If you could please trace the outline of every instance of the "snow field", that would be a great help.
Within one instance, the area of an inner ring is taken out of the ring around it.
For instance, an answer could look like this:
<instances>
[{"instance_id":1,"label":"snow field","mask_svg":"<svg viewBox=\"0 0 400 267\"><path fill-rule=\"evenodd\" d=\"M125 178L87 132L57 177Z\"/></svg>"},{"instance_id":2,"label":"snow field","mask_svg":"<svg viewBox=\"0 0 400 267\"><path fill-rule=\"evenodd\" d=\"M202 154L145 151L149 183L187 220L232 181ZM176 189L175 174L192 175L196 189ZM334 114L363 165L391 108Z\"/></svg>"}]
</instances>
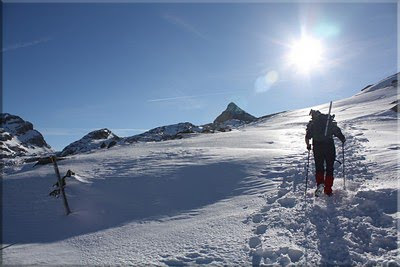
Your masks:
<instances>
[{"instance_id":1,"label":"snow field","mask_svg":"<svg viewBox=\"0 0 400 267\"><path fill-rule=\"evenodd\" d=\"M74 179L67 180L67 196L73 213L66 217L60 200L47 197L55 178L51 165L32 168L33 163L20 166L3 178L3 246L12 245L2 251L4 264L13 265L29 264L42 265L139 265L178 266L208 264L213 266L284 265L381 265L398 264L397 227L398 214L397 201L397 163L398 137L395 130L398 120L396 114L387 112L398 93L391 87L360 94L348 99L334 102L334 112L347 139L345 147L347 190L343 190L342 166L335 167L334 197L313 198L315 188L313 157L310 162L308 191L305 197L305 169L307 157L304 141L305 126L308 121L309 108L279 114L231 132L200 135L192 138L154 143L141 143L133 145L118 145L106 151L76 155L58 163L62 176L69 168L90 183L83 183ZM337 158L341 161L341 145L337 143ZM320 105L321 112L327 111L327 105Z\"/></svg>"},{"instance_id":2,"label":"snow field","mask_svg":"<svg viewBox=\"0 0 400 267\"><path fill-rule=\"evenodd\" d=\"M391 187L395 173L396 157L393 153L393 141L396 136L389 124L382 129L386 136L385 142L380 142L381 136L371 133L375 128L360 128L355 121L342 122L342 127L346 136L345 155L347 190L343 190L343 178L342 166L336 166L335 170L334 193L333 197L313 198L313 192L316 186L314 179L314 163L311 156L311 167L309 173L310 181L306 198L304 198L304 181L307 156L290 158L281 158L273 159L285 166L283 173L279 166L271 166L265 171L273 179L282 178L277 194L265 195L265 205L245 222L253 226L254 236L249 239L249 247L252 265L286 265L290 264L331 265L377 265L398 264L397 227L397 187ZM375 151L368 146L369 140L364 134L375 139ZM342 160L342 147L337 143L337 159ZM362 122L363 127L367 127L372 124L371 120ZM388 120L392 124L398 119L392 115ZM390 158L377 157L375 153L384 154ZM367 159L366 154L376 160L372 161ZM385 172L385 176L381 177L376 175ZM382 147L389 145L388 149L383 151Z\"/></svg>"}]
</instances>

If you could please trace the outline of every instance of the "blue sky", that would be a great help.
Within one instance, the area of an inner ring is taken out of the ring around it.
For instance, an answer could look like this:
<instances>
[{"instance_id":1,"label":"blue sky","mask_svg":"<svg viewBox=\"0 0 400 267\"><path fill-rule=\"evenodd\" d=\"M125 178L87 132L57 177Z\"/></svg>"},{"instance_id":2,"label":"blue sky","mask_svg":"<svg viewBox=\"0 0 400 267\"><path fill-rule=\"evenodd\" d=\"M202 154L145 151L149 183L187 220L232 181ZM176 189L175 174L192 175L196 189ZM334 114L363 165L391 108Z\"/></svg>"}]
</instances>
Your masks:
<instances>
[{"instance_id":1,"label":"blue sky","mask_svg":"<svg viewBox=\"0 0 400 267\"><path fill-rule=\"evenodd\" d=\"M368 3L354 4L345 3L317 4L285 3L231 4L224 3L186 4L93 4L3 4L3 112L15 114L33 123L53 148L59 150L94 129L108 128L121 136L130 136L158 126L188 121L197 125L212 122L232 100L248 112L256 116L305 107L351 96L366 86L397 72L397 3L375 4ZM304 33L319 41L323 49L323 56L318 65L305 74L288 63L287 56L292 46Z\"/></svg>"}]
</instances>

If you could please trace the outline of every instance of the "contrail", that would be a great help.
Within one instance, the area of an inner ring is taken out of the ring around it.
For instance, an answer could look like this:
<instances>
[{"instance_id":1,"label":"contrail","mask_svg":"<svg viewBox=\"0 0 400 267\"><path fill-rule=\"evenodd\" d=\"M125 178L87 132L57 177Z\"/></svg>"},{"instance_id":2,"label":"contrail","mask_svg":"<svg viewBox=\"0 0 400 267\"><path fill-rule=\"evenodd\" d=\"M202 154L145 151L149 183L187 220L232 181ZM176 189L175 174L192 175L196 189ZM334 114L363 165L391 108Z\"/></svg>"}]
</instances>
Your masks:
<instances>
[{"instance_id":1,"label":"contrail","mask_svg":"<svg viewBox=\"0 0 400 267\"><path fill-rule=\"evenodd\" d=\"M219 95L230 94L246 91L244 90L239 90L237 91L232 91L220 92L204 94L196 95L183 96L175 97L162 98L156 99L152 99L146 101L148 102L159 102L166 101L177 100L193 98L201 97Z\"/></svg>"},{"instance_id":2,"label":"contrail","mask_svg":"<svg viewBox=\"0 0 400 267\"><path fill-rule=\"evenodd\" d=\"M43 43L49 42L49 41L53 39L49 37L45 38L43 38L29 42L22 43L18 43L13 45L8 46L2 49L3 54L4 52L14 50L31 46L34 46Z\"/></svg>"},{"instance_id":3,"label":"contrail","mask_svg":"<svg viewBox=\"0 0 400 267\"><path fill-rule=\"evenodd\" d=\"M193 34L194 34L203 39L207 39L207 37L193 26L181 18L174 15L168 14L164 14L163 17L165 19L169 22L176 25L181 28Z\"/></svg>"}]
</instances>

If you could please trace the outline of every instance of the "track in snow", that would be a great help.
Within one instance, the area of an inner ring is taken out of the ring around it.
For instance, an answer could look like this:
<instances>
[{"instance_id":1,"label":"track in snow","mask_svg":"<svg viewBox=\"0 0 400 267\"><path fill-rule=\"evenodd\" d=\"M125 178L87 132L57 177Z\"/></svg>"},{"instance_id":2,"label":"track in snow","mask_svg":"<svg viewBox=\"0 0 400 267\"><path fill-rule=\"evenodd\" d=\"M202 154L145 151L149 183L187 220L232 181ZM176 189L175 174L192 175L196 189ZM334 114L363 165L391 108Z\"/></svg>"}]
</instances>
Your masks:
<instances>
[{"instance_id":1,"label":"track in snow","mask_svg":"<svg viewBox=\"0 0 400 267\"><path fill-rule=\"evenodd\" d=\"M286 265L292 263L296 264L325 265L337 265L374 264L388 262L386 257L380 261L370 260L371 256L376 259L387 255L388 251L393 251L392 256L396 258L397 241L396 237L397 233L395 219L391 216L397 212L397 189L368 190L368 181L376 178L371 171L377 165L373 162L368 162L365 157L366 149L363 144L368 141L355 126L347 127L345 124L344 128L347 135L345 150L347 190L343 190L343 176L341 167L335 169L335 177L339 178L334 181L334 195L330 198L325 196L314 199L313 192L315 188L313 157L310 158L309 187L305 201L304 195L305 185L305 167L308 156L277 157L264 172L267 178L281 181L277 195L265 195L266 205L260 210L247 219L245 223L253 227L254 236L249 239L248 243L250 260L253 265L268 264ZM341 158L341 146L337 152L337 158Z\"/></svg>"}]
</instances>

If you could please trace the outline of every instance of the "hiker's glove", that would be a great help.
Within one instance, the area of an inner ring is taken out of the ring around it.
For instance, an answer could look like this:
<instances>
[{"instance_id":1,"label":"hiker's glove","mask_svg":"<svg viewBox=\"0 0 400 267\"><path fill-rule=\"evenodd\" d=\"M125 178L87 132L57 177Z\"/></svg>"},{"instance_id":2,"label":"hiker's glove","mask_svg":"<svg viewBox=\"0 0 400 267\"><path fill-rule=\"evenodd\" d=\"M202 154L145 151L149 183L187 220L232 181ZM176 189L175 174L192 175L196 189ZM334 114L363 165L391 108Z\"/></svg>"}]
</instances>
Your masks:
<instances>
[{"instance_id":1,"label":"hiker's glove","mask_svg":"<svg viewBox=\"0 0 400 267\"><path fill-rule=\"evenodd\" d=\"M311 144L308 144L307 146L307 150L309 150L310 152L311 148Z\"/></svg>"}]
</instances>

